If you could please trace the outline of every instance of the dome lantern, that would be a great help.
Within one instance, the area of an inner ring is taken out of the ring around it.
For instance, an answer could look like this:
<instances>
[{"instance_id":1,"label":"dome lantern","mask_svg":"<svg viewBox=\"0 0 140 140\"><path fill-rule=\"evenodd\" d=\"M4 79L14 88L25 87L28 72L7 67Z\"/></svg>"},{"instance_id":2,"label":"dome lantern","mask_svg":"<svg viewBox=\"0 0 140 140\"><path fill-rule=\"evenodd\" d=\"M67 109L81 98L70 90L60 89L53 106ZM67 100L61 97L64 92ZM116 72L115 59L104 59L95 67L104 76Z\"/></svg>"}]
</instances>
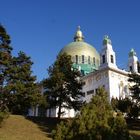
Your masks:
<instances>
[{"instance_id":1,"label":"dome lantern","mask_svg":"<svg viewBox=\"0 0 140 140\"><path fill-rule=\"evenodd\" d=\"M74 41L76 42L80 41L84 41L84 37L81 30L80 31L80 26L78 26L77 30L74 37Z\"/></svg>"}]
</instances>

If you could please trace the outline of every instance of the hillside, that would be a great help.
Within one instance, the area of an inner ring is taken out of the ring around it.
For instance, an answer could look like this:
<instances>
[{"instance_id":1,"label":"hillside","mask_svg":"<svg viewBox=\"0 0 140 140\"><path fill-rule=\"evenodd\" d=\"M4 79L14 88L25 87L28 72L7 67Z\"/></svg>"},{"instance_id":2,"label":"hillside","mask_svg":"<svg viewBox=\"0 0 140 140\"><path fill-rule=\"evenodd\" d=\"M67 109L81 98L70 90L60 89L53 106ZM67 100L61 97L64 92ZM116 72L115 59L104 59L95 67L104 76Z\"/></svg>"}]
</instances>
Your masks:
<instances>
[{"instance_id":1,"label":"hillside","mask_svg":"<svg viewBox=\"0 0 140 140\"><path fill-rule=\"evenodd\" d=\"M0 127L0 140L53 140L50 138L50 134L53 128L54 130L55 128L57 123L59 123L59 121L57 119L53 118L52 119L50 118L32 117L31 117L27 119L22 116L18 115L10 115L10 117L6 120L5 121L2 127L1 129ZM139 140L140 138L140 120L135 121L129 120L127 120L128 126L129 129L131 134L134 138L134 140Z\"/></svg>"},{"instance_id":2,"label":"hillside","mask_svg":"<svg viewBox=\"0 0 140 140\"><path fill-rule=\"evenodd\" d=\"M47 132L46 132L42 130L41 129L37 124L31 121L26 119L22 116L16 115L10 115L10 117L6 120L5 121L2 127L1 129L0 127L0 140L51 140L51 138L47 137Z\"/></svg>"}]
</instances>

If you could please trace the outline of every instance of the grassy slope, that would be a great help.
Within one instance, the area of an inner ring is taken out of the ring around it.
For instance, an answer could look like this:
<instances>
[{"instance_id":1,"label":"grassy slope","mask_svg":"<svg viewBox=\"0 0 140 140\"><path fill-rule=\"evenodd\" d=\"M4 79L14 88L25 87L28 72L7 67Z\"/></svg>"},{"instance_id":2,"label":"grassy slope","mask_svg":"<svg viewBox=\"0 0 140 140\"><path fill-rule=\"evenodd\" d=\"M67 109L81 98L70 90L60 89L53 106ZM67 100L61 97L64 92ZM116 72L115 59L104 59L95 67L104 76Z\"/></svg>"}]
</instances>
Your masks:
<instances>
[{"instance_id":1,"label":"grassy slope","mask_svg":"<svg viewBox=\"0 0 140 140\"><path fill-rule=\"evenodd\" d=\"M49 137L50 134L52 129L55 129L56 125L58 122L58 120L53 118L51 119L47 118L31 117L27 119L26 119L22 116L14 115L10 115L10 116L4 123L2 128L0 128L0 140L52 140ZM128 123L128 127L132 136L133 136L135 140L140 140L140 120L136 121L134 121L128 120L127 123Z\"/></svg>"},{"instance_id":2,"label":"grassy slope","mask_svg":"<svg viewBox=\"0 0 140 140\"><path fill-rule=\"evenodd\" d=\"M0 127L0 140L51 140L51 139L47 137L47 133L41 130L38 125L29 120L26 119L22 116L14 115L10 115L10 116L5 122L2 127L1 129Z\"/></svg>"}]
</instances>

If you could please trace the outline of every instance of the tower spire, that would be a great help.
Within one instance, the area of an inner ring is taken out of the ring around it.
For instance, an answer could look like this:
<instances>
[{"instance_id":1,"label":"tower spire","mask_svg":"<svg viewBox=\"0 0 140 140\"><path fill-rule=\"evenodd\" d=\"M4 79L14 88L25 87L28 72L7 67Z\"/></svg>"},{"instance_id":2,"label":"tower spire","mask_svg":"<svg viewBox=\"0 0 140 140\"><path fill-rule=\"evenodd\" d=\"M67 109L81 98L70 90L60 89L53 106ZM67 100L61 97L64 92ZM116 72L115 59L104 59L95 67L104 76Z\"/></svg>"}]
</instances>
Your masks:
<instances>
[{"instance_id":1,"label":"tower spire","mask_svg":"<svg viewBox=\"0 0 140 140\"><path fill-rule=\"evenodd\" d=\"M115 53L112 47L111 39L106 35L105 34L103 41L103 46L102 50L100 54L100 58L101 62L100 68L106 67L117 68L116 62L116 58Z\"/></svg>"},{"instance_id":2,"label":"tower spire","mask_svg":"<svg viewBox=\"0 0 140 140\"><path fill-rule=\"evenodd\" d=\"M128 69L129 71L137 73L138 71L138 58L136 54L136 53L133 48L132 48L129 53L128 64Z\"/></svg>"},{"instance_id":3,"label":"tower spire","mask_svg":"<svg viewBox=\"0 0 140 140\"><path fill-rule=\"evenodd\" d=\"M80 29L80 25L79 27L78 25L77 30L74 37L74 41L77 41L75 42L80 41L84 41L84 37L81 30Z\"/></svg>"}]
</instances>

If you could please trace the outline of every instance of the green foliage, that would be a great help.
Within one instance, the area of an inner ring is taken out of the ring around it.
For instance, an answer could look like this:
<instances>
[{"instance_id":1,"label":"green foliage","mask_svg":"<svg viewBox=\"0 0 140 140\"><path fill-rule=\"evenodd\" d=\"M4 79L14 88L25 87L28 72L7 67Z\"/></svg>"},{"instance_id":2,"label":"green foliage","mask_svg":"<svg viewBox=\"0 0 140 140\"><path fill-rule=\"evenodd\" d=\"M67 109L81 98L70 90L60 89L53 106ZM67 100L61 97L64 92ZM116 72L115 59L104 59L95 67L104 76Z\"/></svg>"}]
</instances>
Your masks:
<instances>
[{"instance_id":1,"label":"green foliage","mask_svg":"<svg viewBox=\"0 0 140 140\"><path fill-rule=\"evenodd\" d=\"M136 102L135 103L132 99L128 98L120 99L118 101L117 97L116 99L112 98L111 103L112 106L115 111L119 111L117 110L121 111L121 112L126 114L126 117L130 118L134 118L134 119L138 117L139 115L140 109Z\"/></svg>"},{"instance_id":2,"label":"green foliage","mask_svg":"<svg viewBox=\"0 0 140 140\"><path fill-rule=\"evenodd\" d=\"M0 111L0 128L1 126L1 125L4 119L8 118L9 114L7 111Z\"/></svg>"},{"instance_id":3,"label":"green foliage","mask_svg":"<svg viewBox=\"0 0 140 140\"><path fill-rule=\"evenodd\" d=\"M10 102L8 106L10 111L15 114L27 114L29 107L34 106L35 106L40 103L42 96L40 93L39 87L35 81L36 81L36 77L32 75L31 67L33 63L30 59L32 59L23 52L19 52L18 55L18 57L13 57L11 64L11 68L10 70L8 82L9 82L8 86L6 88L10 95Z\"/></svg>"},{"instance_id":4,"label":"green foliage","mask_svg":"<svg viewBox=\"0 0 140 140\"><path fill-rule=\"evenodd\" d=\"M63 108L69 108L69 109L73 108L76 110L77 110L81 107L82 103L83 102L79 100L83 95L83 93L81 91L83 83L79 80L80 78L80 74L78 70L72 69L72 64L71 57L65 54L64 54L57 56L57 59L53 65L49 67L48 71L49 77L50 78L45 79L44 82L44 88L46 89L47 101L49 104L49 106L50 108L57 107L59 108L58 117L59 118L60 118L61 114L65 113L60 110Z\"/></svg>"},{"instance_id":5,"label":"green foliage","mask_svg":"<svg viewBox=\"0 0 140 140\"><path fill-rule=\"evenodd\" d=\"M111 101L111 105L115 112L116 111L118 110L118 100L119 102L118 98L112 98Z\"/></svg>"},{"instance_id":6,"label":"green foliage","mask_svg":"<svg viewBox=\"0 0 140 140\"><path fill-rule=\"evenodd\" d=\"M132 84L132 86L130 88L132 96L133 100L134 98L136 102L139 103L140 101L140 75L139 75L135 73L131 73L133 74L129 74L129 82L133 83Z\"/></svg>"},{"instance_id":7,"label":"green foliage","mask_svg":"<svg viewBox=\"0 0 140 140\"><path fill-rule=\"evenodd\" d=\"M104 89L99 88L97 94L92 98L91 102L83 106L79 114L72 120L70 120L60 123L55 131L53 131L53 139L56 140L128 140L129 138L129 132L128 132L126 123L124 119L120 113L115 116L110 104L109 103L109 99L106 92L105 93Z\"/></svg>"},{"instance_id":8,"label":"green foliage","mask_svg":"<svg viewBox=\"0 0 140 140\"><path fill-rule=\"evenodd\" d=\"M129 74L129 82L133 83L132 84L132 86L130 88L132 99L132 103L133 101L129 116L135 118L137 118L140 114L140 75L135 73L131 73L133 74ZM140 67L139 66L138 64L138 71Z\"/></svg>"},{"instance_id":9,"label":"green foliage","mask_svg":"<svg viewBox=\"0 0 140 140\"><path fill-rule=\"evenodd\" d=\"M11 53L12 47L10 45L10 41L11 43L10 37L6 32L5 28L1 25L0 26L0 111L2 111L6 109L7 107L7 105L9 101L9 95L8 95L6 90L5 87L7 86L8 82L8 78L9 78L8 76L10 64L12 58Z\"/></svg>"},{"instance_id":10,"label":"green foliage","mask_svg":"<svg viewBox=\"0 0 140 140\"><path fill-rule=\"evenodd\" d=\"M43 98L41 94L40 95L40 90L38 84L34 81L36 81L36 77L32 75L31 67L33 63L30 57L28 57L25 53L21 52L19 52L17 57L13 57L11 54L12 48L10 45L11 39L10 41L10 37L6 32L5 28L1 25L0 26L0 111L3 112L8 109L9 109L10 112L18 114L26 114L29 107L34 106L38 104L42 104L43 100Z\"/></svg>"}]
</instances>

